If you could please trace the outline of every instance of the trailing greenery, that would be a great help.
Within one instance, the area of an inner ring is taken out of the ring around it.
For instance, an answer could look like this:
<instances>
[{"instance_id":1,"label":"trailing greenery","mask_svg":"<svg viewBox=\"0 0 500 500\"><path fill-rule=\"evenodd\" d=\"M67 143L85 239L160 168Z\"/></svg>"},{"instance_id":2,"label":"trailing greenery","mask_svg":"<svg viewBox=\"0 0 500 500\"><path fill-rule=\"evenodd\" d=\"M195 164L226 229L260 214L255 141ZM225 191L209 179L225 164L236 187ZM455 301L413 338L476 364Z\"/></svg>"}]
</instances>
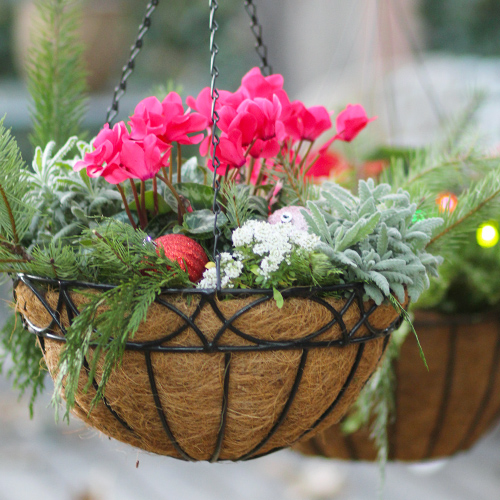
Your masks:
<instances>
[{"instance_id":1,"label":"trailing greenery","mask_svg":"<svg viewBox=\"0 0 500 500\"><path fill-rule=\"evenodd\" d=\"M178 262L167 259L164 254L158 254L157 249L147 238L147 234L128 225L114 220L108 220L93 230L86 230L83 235L88 238L81 243L92 251L89 256L82 253L81 257L85 260L87 274L82 276L90 281L117 284L115 288L96 295L88 294L89 301L67 331L65 348L60 360L59 371L55 386L54 401L59 404L64 379L67 405L66 419L69 417L69 410L74 406L80 371L86 358L89 364L90 372L86 391L94 379L98 361L104 360L97 393L93 401L94 406L103 395L104 388L112 371L121 361L127 341L132 339L140 325L145 321L149 307L160 293L162 288L188 288L192 286L187 273L182 270ZM95 348L90 360L88 355L91 344Z\"/></svg>"},{"instance_id":2,"label":"trailing greenery","mask_svg":"<svg viewBox=\"0 0 500 500\"><path fill-rule=\"evenodd\" d=\"M362 428L370 428L372 437L378 450L378 458L382 473L382 478L385 478L385 467L388 459L389 451L388 427L395 417L395 401L394 396L397 382L393 367L394 362L399 358L400 349L408 334L409 328L407 324L393 334L380 367L369 381L354 404L351 411L341 424L342 431L347 434L353 433Z\"/></svg>"},{"instance_id":3,"label":"trailing greenery","mask_svg":"<svg viewBox=\"0 0 500 500\"><path fill-rule=\"evenodd\" d=\"M80 4L78 0L36 0L37 23L31 43L28 59L28 88L33 99L32 116L34 127L31 141L34 146L44 145L53 140L59 148L71 137L80 133L80 128L86 107L86 96L85 69L83 59L83 49L77 34Z\"/></svg>"},{"instance_id":4,"label":"trailing greenery","mask_svg":"<svg viewBox=\"0 0 500 500\"><path fill-rule=\"evenodd\" d=\"M35 341L35 337L27 333L22 324L22 319L20 314L13 314L6 323L0 333L0 373L5 372L8 378L12 379L13 385L20 393L20 397L28 391L30 394L30 401L29 406L30 416L33 417L34 409L34 403L38 395L43 391L45 378L48 373L43 358L42 353L38 345ZM10 355L12 363L7 363L8 355ZM6 370L6 364L10 367Z\"/></svg>"}]
</instances>

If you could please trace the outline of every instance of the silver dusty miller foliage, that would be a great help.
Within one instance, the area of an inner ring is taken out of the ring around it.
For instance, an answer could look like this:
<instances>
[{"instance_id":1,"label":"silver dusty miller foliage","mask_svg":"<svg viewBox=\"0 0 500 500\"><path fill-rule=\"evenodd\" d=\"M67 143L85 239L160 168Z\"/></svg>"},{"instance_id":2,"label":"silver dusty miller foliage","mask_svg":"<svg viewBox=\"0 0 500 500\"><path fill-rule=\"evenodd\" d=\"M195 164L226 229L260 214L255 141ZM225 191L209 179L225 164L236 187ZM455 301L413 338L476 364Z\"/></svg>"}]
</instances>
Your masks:
<instances>
[{"instance_id":1,"label":"silver dusty miller foliage","mask_svg":"<svg viewBox=\"0 0 500 500\"><path fill-rule=\"evenodd\" d=\"M359 181L359 197L353 196L351 192L334 183L328 182L322 185L320 201L307 203L310 213L303 211L311 231L321 237L321 242L317 248L328 256L332 262L345 270L345 280L351 282L363 282L366 294L379 305L393 292L401 303L405 301L405 289L411 301L416 301L422 292L429 287L428 273L434 276L438 276L437 267L443 260L426 252L426 246L430 241L434 230L442 225L443 220L439 218L416 220L417 204L411 203L409 193L401 189L391 194L391 186L387 184L375 185L373 179Z\"/></svg>"},{"instance_id":2,"label":"silver dusty miller foliage","mask_svg":"<svg viewBox=\"0 0 500 500\"><path fill-rule=\"evenodd\" d=\"M55 151L55 142L51 142L43 149L37 146L32 165L33 171L24 171L26 182L30 184L30 193L26 201L36 208L37 215L33 218L28 236L32 246L37 245L44 246L81 233L82 229L91 225L93 217L115 213L120 210L121 202L121 195L101 178L89 178L85 171L76 174L73 169L74 163L83 158L85 154L93 149L89 143L80 140L76 137L71 137L59 151ZM76 158L68 158L73 151L77 151Z\"/></svg>"}]
</instances>

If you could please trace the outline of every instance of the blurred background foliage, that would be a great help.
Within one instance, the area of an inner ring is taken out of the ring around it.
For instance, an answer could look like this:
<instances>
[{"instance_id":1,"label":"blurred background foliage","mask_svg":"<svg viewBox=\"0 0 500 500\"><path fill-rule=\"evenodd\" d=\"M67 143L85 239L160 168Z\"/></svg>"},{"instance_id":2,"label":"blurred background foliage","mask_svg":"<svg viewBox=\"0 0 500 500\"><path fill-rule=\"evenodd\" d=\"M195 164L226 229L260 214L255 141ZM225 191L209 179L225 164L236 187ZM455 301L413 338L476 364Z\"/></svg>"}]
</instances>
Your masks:
<instances>
[{"instance_id":1,"label":"blurred background foliage","mask_svg":"<svg viewBox=\"0 0 500 500\"><path fill-rule=\"evenodd\" d=\"M422 0L421 10L426 21L425 28L428 48L434 50L443 50L455 53L462 53L477 54L487 56L500 56L500 38L498 34L500 30L500 0Z\"/></svg>"},{"instance_id":2,"label":"blurred background foliage","mask_svg":"<svg viewBox=\"0 0 500 500\"><path fill-rule=\"evenodd\" d=\"M145 57L139 62L138 75L143 82L175 78L175 82L194 92L199 91L200 81L209 84L209 61L208 1L204 0L172 0L155 12L153 24L147 40L149 47ZM236 89L243 74L251 67L259 62L253 50L254 41L248 26L248 18L244 10L242 0L225 0L220 6L217 12L217 19L220 27L217 36L217 43L221 49L217 59L217 64L220 70L220 87ZM136 22L142 18L145 3L134 0L127 0L131 19Z\"/></svg>"},{"instance_id":3,"label":"blurred background foliage","mask_svg":"<svg viewBox=\"0 0 500 500\"><path fill-rule=\"evenodd\" d=\"M159 84L179 90L182 96L197 94L202 87L209 85L209 55L208 0L170 0L161 4L154 14L152 28L146 37L143 52L137 60L136 71L129 83L127 96L121 108L121 119L133 110L133 103L156 90ZM121 67L125 64L148 0L79 0L83 3L85 16L82 33L94 59L88 58L89 70L94 73L102 72L92 90L93 95L87 120L85 125L93 135L104 122L105 110L110 104L113 88L119 81ZM424 44L432 50L493 56L500 55L500 0L414 0L419 2L419 10L423 17ZM27 159L33 153L26 139L30 127L26 92L19 82L22 78L22 61L20 45L29 43L29 27L21 29L23 18L28 17L24 8L34 0L0 0L0 115L8 112L7 125L12 127ZM219 87L236 90L243 73L260 62L254 50L255 40L249 28L249 19L245 11L243 0L225 0L220 2L217 17L220 28L216 39L221 50L216 61L220 71ZM275 4L257 0L259 16L265 25L264 38L270 46L271 60L278 67L281 59L293 57L284 51L280 33L289 30L293 37L293 26L289 26L290 19L282 9L286 5L298 7L300 3L284 0ZM289 89L293 88L293 80L289 80ZM291 98L299 97L292 92Z\"/></svg>"},{"instance_id":4,"label":"blurred background foliage","mask_svg":"<svg viewBox=\"0 0 500 500\"><path fill-rule=\"evenodd\" d=\"M13 20L12 4L8 3L0 3L0 79L6 75L10 75L14 73L13 54L11 49L12 41L12 36L11 36Z\"/></svg>"}]
</instances>

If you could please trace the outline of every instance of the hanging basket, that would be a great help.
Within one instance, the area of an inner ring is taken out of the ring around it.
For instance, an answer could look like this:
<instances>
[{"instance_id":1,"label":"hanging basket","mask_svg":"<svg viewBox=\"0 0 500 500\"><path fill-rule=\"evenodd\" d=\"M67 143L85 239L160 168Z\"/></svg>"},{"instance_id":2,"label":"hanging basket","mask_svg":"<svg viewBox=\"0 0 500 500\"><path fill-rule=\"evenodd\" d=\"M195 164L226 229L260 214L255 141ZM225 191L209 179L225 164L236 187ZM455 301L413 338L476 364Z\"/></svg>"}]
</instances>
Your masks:
<instances>
[{"instance_id":1,"label":"hanging basket","mask_svg":"<svg viewBox=\"0 0 500 500\"><path fill-rule=\"evenodd\" d=\"M420 312L416 315L415 324L429 367L428 373L420 357L416 342L409 341L404 343L399 360L396 365L397 388L396 393L396 419L389 429L389 460L416 461L449 457L460 451L467 450L498 421L500 414L500 323L498 317L494 315L480 317L470 316L457 316L449 317L433 313ZM315 437L296 446L297 450L308 455L318 455L335 459L375 461L378 453L367 429L345 436L338 425L329 428Z\"/></svg>"},{"instance_id":2,"label":"hanging basket","mask_svg":"<svg viewBox=\"0 0 500 500\"><path fill-rule=\"evenodd\" d=\"M99 370L88 393L81 391L88 381L88 358L82 368L75 412L83 421L111 437L151 452L191 461L245 460L258 457L290 445L307 434L323 429L339 421L354 401L379 362L393 330L402 321L391 305L376 306L371 302L363 302L362 286L341 285L320 290L292 289L283 291L284 305L281 310L277 307L271 290L242 291L166 290L150 308L147 319L127 345L121 367L117 368L107 383L104 398L89 414L90 404L100 377ZM57 375L59 357L64 345L66 329L88 299L80 291L98 293L110 286L57 281L19 274L15 290L16 303L30 332L37 334L51 376Z\"/></svg>"}]
</instances>

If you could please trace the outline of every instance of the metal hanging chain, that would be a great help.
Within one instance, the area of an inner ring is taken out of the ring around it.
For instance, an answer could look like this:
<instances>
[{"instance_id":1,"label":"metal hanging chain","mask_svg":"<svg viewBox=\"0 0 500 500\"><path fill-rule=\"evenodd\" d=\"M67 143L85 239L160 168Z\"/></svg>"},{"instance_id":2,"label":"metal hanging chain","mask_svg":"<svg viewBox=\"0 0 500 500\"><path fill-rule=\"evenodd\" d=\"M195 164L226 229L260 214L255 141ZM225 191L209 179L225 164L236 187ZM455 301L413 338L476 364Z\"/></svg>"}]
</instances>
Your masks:
<instances>
[{"instance_id":1,"label":"metal hanging chain","mask_svg":"<svg viewBox=\"0 0 500 500\"><path fill-rule=\"evenodd\" d=\"M159 4L159 0L151 0L147 6L144 18L139 28L139 32L136 41L132 46L128 62L124 67L119 85L115 88L112 105L109 108L107 114L106 122L111 126L119 111L119 102L126 92L127 86L127 81L132 74L135 68L135 61L143 46L143 40L146 34L149 30L152 24L151 17Z\"/></svg>"},{"instance_id":2,"label":"metal hanging chain","mask_svg":"<svg viewBox=\"0 0 500 500\"><path fill-rule=\"evenodd\" d=\"M261 69L265 77L271 75L273 72L272 66L268 63L268 51L267 47L264 43L262 37L263 29L257 16L257 9L252 0L245 0L244 4L246 12L247 12L251 20L250 28L256 40L255 49L261 61Z\"/></svg>"},{"instance_id":3,"label":"metal hanging chain","mask_svg":"<svg viewBox=\"0 0 500 500\"><path fill-rule=\"evenodd\" d=\"M221 162L217 156L217 148L220 142L218 131L219 114L216 110L216 105L219 98L219 93L216 87L216 80L219 75L219 71L215 63L219 50L218 46L215 42L215 35L219 27L215 19L215 15L218 8L218 4L217 0L210 0L210 15L209 28L211 33L210 40L210 52L211 56L210 63L211 85L210 87L212 100L212 105L211 114L213 123L211 143L213 148L212 157L212 164L214 169L214 173L212 187L214 191L213 205L214 221L214 227L213 231L214 237L214 257L216 266L217 286L217 290L221 291L221 286L220 263L221 257L217 248L219 239L222 233L217 224L219 215L221 214L222 210L217 198L220 190L220 184L217 178L217 172Z\"/></svg>"}]
</instances>

